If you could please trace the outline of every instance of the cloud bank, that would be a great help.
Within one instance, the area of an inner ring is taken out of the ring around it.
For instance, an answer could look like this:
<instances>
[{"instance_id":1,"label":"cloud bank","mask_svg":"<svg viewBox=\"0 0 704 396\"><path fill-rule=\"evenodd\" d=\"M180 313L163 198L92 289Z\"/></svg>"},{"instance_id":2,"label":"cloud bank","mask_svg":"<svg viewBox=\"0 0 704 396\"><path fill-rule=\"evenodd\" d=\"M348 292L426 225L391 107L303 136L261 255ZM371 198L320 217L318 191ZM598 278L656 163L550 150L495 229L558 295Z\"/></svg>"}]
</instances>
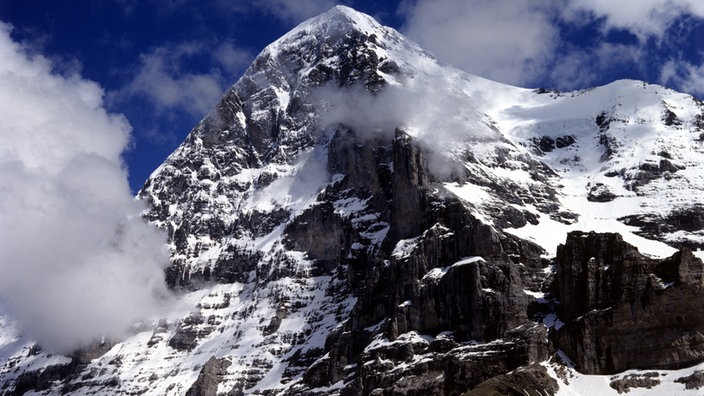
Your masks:
<instances>
[{"instance_id":1,"label":"cloud bank","mask_svg":"<svg viewBox=\"0 0 704 396\"><path fill-rule=\"evenodd\" d=\"M327 84L312 91L313 100L321 110L318 113L318 124L321 130L326 131L339 126L350 128L361 141L380 138L389 141L394 137L397 129L417 139L417 143L423 148L432 174L436 177L444 179L463 172L465 166L449 158L447 154L458 148L457 142L474 143L481 141L501 141L501 134L490 126L485 115L475 110L472 97L456 85L458 76L428 73L422 76L409 79L402 85L388 85L373 95L362 84L349 87L340 87L334 84Z\"/></svg>"},{"instance_id":2,"label":"cloud bank","mask_svg":"<svg viewBox=\"0 0 704 396\"><path fill-rule=\"evenodd\" d=\"M506 0L417 0L406 3L399 13L406 19L402 31L441 59L470 73L514 85L534 87L538 85L561 89L585 88L609 80L637 75L643 79L695 94L704 95L703 55L700 49L692 47L704 29L704 2L697 0L624 0L616 2L608 0L540 0L525 2ZM669 58L663 59L663 54L670 54Z\"/></svg>"},{"instance_id":3,"label":"cloud bank","mask_svg":"<svg viewBox=\"0 0 704 396\"><path fill-rule=\"evenodd\" d=\"M343 88L330 84L315 89L312 94L314 99L324 110L319 113L319 124L323 129L339 124L350 127L363 138L378 136L392 137L397 128L425 142L430 148L440 151L444 149L444 144L460 140L475 140L500 139L499 134L488 126L484 115L475 110L471 104L474 100L459 88L453 88L452 76L426 74L419 78L408 79L404 85L389 85L374 95L360 85ZM467 106L457 106L464 102Z\"/></svg>"},{"instance_id":4,"label":"cloud bank","mask_svg":"<svg viewBox=\"0 0 704 396\"><path fill-rule=\"evenodd\" d=\"M551 0L525 1L499 0L420 0L405 9L406 23L402 30L423 47L429 49L442 60L475 74L519 86L542 72L555 49L557 43L558 29L551 23L554 11Z\"/></svg>"},{"instance_id":5,"label":"cloud bank","mask_svg":"<svg viewBox=\"0 0 704 396\"><path fill-rule=\"evenodd\" d=\"M270 13L282 21L298 23L306 19L322 13L330 9L338 2L333 0L264 0L253 3L253 6Z\"/></svg>"},{"instance_id":6,"label":"cloud bank","mask_svg":"<svg viewBox=\"0 0 704 396\"><path fill-rule=\"evenodd\" d=\"M141 55L137 71L127 85L113 94L113 100L126 103L136 97L144 98L160 113L177 110L184 111L193 116L202 116L210 111L222 94L228 84L220 68L229 69L244 69L252 57L245 51L224 43L214 49L204 43L192 42L185 42L177 45L166 45ZM187 63L204 56L209 52L217 66L206 73L195 73L188 71Z\"/></svg>"},{"instance_id":7,"label":"cloud bank","mask_svg":"<svg viewBox=\"0 0 704 396\"><path fill-rule=\"evenodd\" d=\"M10 38L10 26L0 23L0 108L0 242L0 302L26 335L38 341L43 348L55 352L66 352L85 346L102 337L117 338L124 336L134 321L154 314L169 297L162 272L169 259L164 236L138 218L142 207L131 195L121 157L122 152L130 142L130 125L124 117L106 112L103 106L103 92L99 86L76 75L65 77L52 73L52 65L45 57L29 53Z\"/></svg>"},{"instance_id":8,"label":"cloud bank","mask_svg":"<svg viewBox=\"0 0 704 396\"><path fill-rule=\"evenodd\" d=\"M704 2L697 0L622 0L615 2L611 0L569 0L563 14L566 19L574 21L588 19L603 19L603 28L607 31L611 29L624 29L634 34L641 40L645 40L649 37L656 37L661 38L678 19L685 15L690 15L700 18L704 17Z\"/></svg>"}]
</instances>

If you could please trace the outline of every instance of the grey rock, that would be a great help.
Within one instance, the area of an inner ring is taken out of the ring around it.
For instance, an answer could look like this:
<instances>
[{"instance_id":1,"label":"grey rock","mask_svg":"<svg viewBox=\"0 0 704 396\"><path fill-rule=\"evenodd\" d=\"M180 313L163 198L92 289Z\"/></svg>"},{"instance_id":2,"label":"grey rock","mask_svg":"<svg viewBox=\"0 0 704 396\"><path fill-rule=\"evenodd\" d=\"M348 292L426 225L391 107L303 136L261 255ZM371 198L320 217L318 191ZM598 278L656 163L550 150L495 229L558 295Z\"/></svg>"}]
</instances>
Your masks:
<instances>
[{"instance_id":1,"label":"grey rock","mask_svg":"<svg viewBox=\"0 0 704 396\"><path fill-rule=\"evenodd\" d=\"M587 199L592 202L609 202L614 200L617 196L607 186L602 183L597 183L591 187L587 196Z\"/></svg>"},{"instance_id":2,"label":"grey rock","mask_svg":"<svg viewBox=\"0 0 704 396\"><path fill-rule=\"evenodd\" d=\"M610 387L616 390L619 394L623 393L627 393L633 388L645 388L650 389L660 384L659 373L657 372L647 372L649 373L637 374L630 374L618 379L613 379L610 383Z\"/></svg>"},{"instance_id":3,"label":"grey rock","mask_svg":"<svg viewBox=\"0 0 704 396\"><path fill-rule=\"evenodd\" d=\"M504 396L508 395L513 396L541 396L554 395L559 391L559 386L556 380L548 375L547 370L542 366L538 364L534 364L521 367L509 373L495 376L479 384L470 391L463 394L463 396Z\"/></svg>"},{"instance_id":4,"label":"grey rock","mask_svg":"<svg viewBox=\"0 0 704 396\"><path fill-rule=\"evenodd\" d=\"M224 357L219 359L213 356L203 365L197 379L191 386L186 393L186 396L216 396L219 383L222 382L223 376L227 374L227 368L233 363Z\"/></svg>"},{"instance_id":5,"label":"grey rock","mask_svg":"<svg viewBox=\"0 0 704 396\"><path fill-rule=\"evenodd\" d=\"M333 205L329 201L313 206L305 211L288 224L285 230L287 236L286 243L287 248L298 251L303 251L307 253L308 257L326 263L337 263L342 257L344 251L348 245L349 234L342 219L335 213Z\"/></svg>"},{"instance_id":6,"label":"grey rock","mask_svg":"<svg viewBox=\"0 0 704 396\"><path fill-rule=\"evenodd\" d=\"M704 371L700 370L696 370L695 372L690 375L685 377L681 377L675 380L675 382L681 383L685 384L685 389L701 389L704 385Z\"/></svg>"},{"instance_id":7,"label":"grey rock","mask_svg":"<svg viewBox=\"0 0 704 396\"><path fill-rule=\"evenodd\" d=\"M556 259L560 317L566 324L553 334L556 347L562 349L573 360L580 371L591 374L609 374L635 368L677 369L704 361L704 315L698 302L704 292L702 277L704 269L702 262L685 249L666 260L656 261L643 256L632 246L624 242L619 235L573 232L568 237L566 244L559 247Z\"/></svg>"},{"instance_id":8,"label":"grey rock","mask_svg":"<svg viewBox=\"0 0 704 396\"><path fill-rule=\"evenodd\" d=\"M197 340L212 332L213 328L209 326L201 326L207 321L200 312L193 312L181 321L176 328L173 336L169 339L168 344L171 347L177 350L184 351L188 351L194 348L197 344Z\"/></svg>"},{"instance_id":9,"label":"grey rock","mask_svg":"<svg viewBox=\"0 0 704 396\"><path fill-rule=\"evenodd\" d=\"M668 213L632 215L619 218L620 221L627 225L634 226L639 228L638 234L645 237L666 242L680 248L698 249L704 247L700 243L687 239L683 239L671 238L672 233L679 231L696 232L704 229L704 205L696 204L683 206L675 209Z\"/></svg>"},{"instance_id":10,"label":"grey rock","mask_svg":"<svg viewBox=\"0 0 704 396\"><path fill-rule=\"evenodd\" d=\"M671 110L669 108L665 107L664 113L662 117L662 120L666 126L678 126L682 124L682 122L680 118Z\"/></svg>"}]
</instances>

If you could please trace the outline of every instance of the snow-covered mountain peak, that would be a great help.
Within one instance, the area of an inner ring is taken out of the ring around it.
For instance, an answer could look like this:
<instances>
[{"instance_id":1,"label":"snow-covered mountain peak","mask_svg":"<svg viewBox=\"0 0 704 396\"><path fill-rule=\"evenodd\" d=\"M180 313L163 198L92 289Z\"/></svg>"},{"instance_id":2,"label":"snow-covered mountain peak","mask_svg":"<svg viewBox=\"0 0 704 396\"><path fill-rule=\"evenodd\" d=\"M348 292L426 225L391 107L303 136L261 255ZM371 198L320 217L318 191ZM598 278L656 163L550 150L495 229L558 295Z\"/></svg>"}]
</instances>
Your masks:
<instances>
[{"instance_id":1,"label":"snow-covered mountain peak","mask_svg":"<svg viewBox=\"0 0 704 396\"><path fill-rule=\"evenodd\" d=\"M324 13L304 21L281 38L275 42L285 41L300 34L301 32L331 34L335 32L346 32L352 29L367 34L371 34L383 31L387 29L370 16L343 5L337 5Z\"/></svg>"},{"instance_id":2,"label":"snow-covered mountain peak","mask_svg":"<svg viewBox=\"0 0 704 396\"><path fill-rule=\"evenodd\" d=\"M307 20L301 23L286 34L265 48L264 53L268 53L275 57L282 51L286 51L286 47L317 46L324 43L332 44L347 40L352 36L380 37L388 35L394 29L382 26L371 17L345 6L338 5L332 8L327 12ZM321 50L331 49L321 45Z\"/></svg>"},{"instance_id":3,"label":"snow-covered mountain peak","mask_svg":"<svg viewBox=\"0 0 704 396\"><path fill-rule=\"evenodd\" d=\"M368 90L373 91L382 83L396 84L396 78L410 77L429 68L438 68L437 62L434 57L390 27L382 26L370 16L344 6L337 6L325 13L303 22L288 33L265 48L253 63L252 68L247 74L253 75L264 65L275 66L283 71L287 80L292 86L312 80L314 86L330 82L332 76L338 86L348 86L355 83L364 85Z\"/></svg>"},{"instance_id":4,"label":"snow-covered mountain peak","mask_svg":"<svg viewBox=\"0 0 704 396\"><path fill-rule=\"evenodd\" d=\"M491 225L534 240L551 253L569 229L611 229L617 224L630 242L640 241L648 253L665 256L673 249L659 243L649 247L611 206L634 208L625 215L641 214L645 207L653 213L666 213L654 203L662 200L663 183L689 177L682 186L700 186L685 170L672 177L684 155L675 143L673 130L692 136L700 122L701 107L688 96L638 81L620 80L602 87L572 92L536 91L508 86L477 77L438 63L434 58L394 30L382 26L368 16L341 5L303 23L265 49L243 76L225 95L216 109L193 131L185 143L147 183L142 194L160 207L168 186L157 180L183 180L184 196L179 200L198 201L211 212L206 216L191 209L193 220L206 218L209 225L203 229L229 230L248 217L261 220L264 213L269 225L235 233L238 248L263 254L277 245L274 231L280 239L283 225L316 204L331 186L347 186L358 195L360 186L350 184L353 178L340 176L336 148L347 138L359 145L376 144L388 151L401 130L423 148L432 180L447 193L461 198L474 215ZM174 224L174 241L177 251L188 246L187 268L200 271L212 264L200 254L221 243L210 234L206 240L180 238ZM666 152L661 174L647 176L641 170L661 154ZM391 234L377 233L373 239L375 248L396 242ZM181 224L179 205L157 210L174 214ZM679 234L678 240L692 242L699 237ZM223 253L213 250L204 257L214 257ZM394 169L393 159L388 158L386 167ZM186 169L191 169L192 177L184 179ZM338 197L342 201L352 199L350 194ZM363 202L371 196L354 196ZM637 178L653 176L647 183ZM659 235L661 242L673 236ZM665 199L673 206L676 197Z\"/></svg>"},{"instance_id":5,"label":"snow-covered mountain peak","mask_svg":"<svg viewBox=\"0 0 704 396\"><path fill-rule=\"evenodd\" d=\"M460 394L486 379L547 358L552 348L546 333L559 327L548 293L552 276L549 261L570 230L619 231L642 251L664 257L681 245L693 247L704 245L704 222L696 202L704 202L704 180L697 170L704 164L704 108L700 102L662 87L626 80L587 90L563 92L517 88L469 75L439 62L401 34L348 7L339 6L305 22L263 50L250 67L138 192L150 205L144 218L168 233L172 257L166 279L191 312L155 323L122 343L102 343L71 362L39 352L0 319L0 350L7 363L0 367L2 386L18 393L44 386L49 392L68 391L77 394L380 394ZM646 280L629 278L619 259L637 257L618 237L582 234L571 237L574 260L583 252L588 268L609 284L641 285ZM698 268L690 253L662 263L638 256L645 266L661 272L644 277L658 296L673 288L677 265L685 269L681 279L696 279ZM591 255L610 261L598 269ZM61 374L63 383L50 382Z\"/></svg>"}]
</instances>

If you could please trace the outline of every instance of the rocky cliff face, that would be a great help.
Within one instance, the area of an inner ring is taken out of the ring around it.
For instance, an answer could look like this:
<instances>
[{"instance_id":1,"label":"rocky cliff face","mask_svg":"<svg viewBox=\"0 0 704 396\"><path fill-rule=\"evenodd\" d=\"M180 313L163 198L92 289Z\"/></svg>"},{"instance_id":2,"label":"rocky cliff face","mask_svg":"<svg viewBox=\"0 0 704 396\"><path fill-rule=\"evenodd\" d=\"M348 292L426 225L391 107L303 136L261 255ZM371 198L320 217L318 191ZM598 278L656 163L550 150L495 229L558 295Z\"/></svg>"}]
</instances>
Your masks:
<instances>
[{"instance_id":1,"label":"rocky cliff face","mask_svg":"<svg viewBox=\"0 0 704 396\"><path fill-rule=\"evenodd\" d=\"M168 232L172 257L166 279L189 311L136 328L134 336L122 342L102 344L86 359L50 356L19 337L2 345L1 392L15 395L29 390L83 394L347 394L457 395L467 392L555 391L569 385L559 375L565 367L548 363L558 347L584 373L613 373L632 368L677 368L701 362L701 322L696 303L701 294L702 264L688 249L662 260L643 255L629 241L653 256L671 256L674 246L696 246L704 240L696 219L687 222L692 205L677 205L676 194L704 195L704 181L693 169L704 162L702 144L693 137L702 117L701 104L684 95L636 82L619 82L589 91L566 93L525 90L490 82L444 66L396 32L346 7L337 7L322 16L309 20L265 49L241 78L146 183L138 195L150 204L144 218ZM566 232L579 229L617 229L624 234L587 234ZM668 227L655 227L664 217L682 219ZM631 148L632 139L653 143L646 149ZM691 151L670 143L689 139Z\"/></svg>"},{"instance_id":2,"label":"rocky cliff face","mask_svg":"<svg viewBox=\"0 0 704 396\"><path fill-rule=\"evenodd\" d=\"M539 247L499 232L477 220L458 199L446 193L439 195L429 189L438 184L424 167L427 162L417 142L399 130L387 151L392 157L382 160L380 165L393 158L394 170L389 179L373 172L368 173L368 180L387 180L369 199L380 205L376 208L389 223L386 239L378 252L361 252L344 260L349 262L350 278L358 300L348 319L325 343L332 346L326 357L318 360L303 377L307 385L318 387L341 381L348 382L341 392L347 394L367 394L377 389L385 389L400 393L455 394L492 376L495 370L507 371L524 364L540 361L547 356L545 329L528 320L526 312L530 299L524 292L523 278L540 270ZM370 183L358 184L351 178L343 181L328 194L366 188ZM521 273L515 265L519 260L531 264L533 269ZM363 164L366 150L360 150L361 158L354 158L348 163ZM312 239L328 238L330 226ZM386 199L374 199L375 194L387 195ZM505 336L505 341L485 344ZM338 158L337 154L329 153L329 159ZM343 169L344 173L354 173L354 169ZM381 168L362 165L362 169ZM367 150L374 143L366 142Z\"/></svg>"},{"instance_id":3,"label":"rocky cliff face","mask_svg":"<svg viewBox=\"0 0 704 396\"><path fill-rule=\"evenodd\" d=\"M564 350L582 372L594 374L611 374L633 368L657 368L676 369L704 361L704 314L701 309L701 298L704 286L704 264L686 248L663 260L654 260L641 255L636 248L624 242L618 234L570 233L566 244L559 247L556 259L558 292L560 303L560 318L566 322L555 334L556 346Z\"/></svg>"}]
</instances>

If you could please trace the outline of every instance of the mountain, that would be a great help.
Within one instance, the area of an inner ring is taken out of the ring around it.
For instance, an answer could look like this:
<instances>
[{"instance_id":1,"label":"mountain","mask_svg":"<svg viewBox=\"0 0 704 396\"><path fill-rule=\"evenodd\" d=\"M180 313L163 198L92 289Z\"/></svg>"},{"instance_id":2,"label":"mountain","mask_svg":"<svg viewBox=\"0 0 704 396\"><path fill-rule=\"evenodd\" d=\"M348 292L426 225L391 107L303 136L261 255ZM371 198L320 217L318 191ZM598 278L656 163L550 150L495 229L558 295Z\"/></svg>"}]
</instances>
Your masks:
<instances>
[{"instance_id":1,"label":"mountain","mask_svg":"<svg viewBox=\"0 0 704 396\"><path fill-rule=\"evenodd\" d=\"M697 394L704 383L704 314L699 303L704 285L702 204L704 193L704 103L690 96L638 81L621 81L584 91L564 92L515 88L470 75L441 63L402 35L349 8L340 6L305 22L263 50L242 77L148 180L137 196L150 204L144 219L168 233L172 253L166 279L188 312L137 326L134 335L123 341L103 340L70 356L53 355L16 333L8 319L0 318L0 387L2 394L145 394L155 395L322 394L524 394L582 394L587 391Z\"/></svg>"}]
</instances>

